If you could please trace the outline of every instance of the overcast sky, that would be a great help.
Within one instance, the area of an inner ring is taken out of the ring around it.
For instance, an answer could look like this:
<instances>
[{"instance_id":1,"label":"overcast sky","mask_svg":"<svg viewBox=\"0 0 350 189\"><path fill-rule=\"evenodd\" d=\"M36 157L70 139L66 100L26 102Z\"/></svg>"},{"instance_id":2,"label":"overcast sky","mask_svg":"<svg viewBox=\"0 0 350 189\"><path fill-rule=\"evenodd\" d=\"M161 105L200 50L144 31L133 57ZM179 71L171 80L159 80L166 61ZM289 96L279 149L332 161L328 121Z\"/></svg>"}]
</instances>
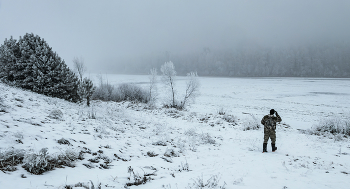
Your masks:
<instances>
[{"instance_id":1,"label":"overcast sky","mask_svg":"<svg viewBox=\"0 0 350 189\"><path fill-rule=\"evenodd\" d=\"M90 71L95 72L105 64L111 64L121 57L163 52L179 53L199 51L206 47L213 49L221 49L232 48L243 42L250 42L266 46L274 46L287 45L324 40L335 41L350 41L350 0L195 0L97 0L93 1L83 0L0 0L0 43L11 36L17 39L27 33L34 33L45 39L48 43L68 65L72 67L72 61L75 56L83 57Z\"/></svg>"}]
</instances>

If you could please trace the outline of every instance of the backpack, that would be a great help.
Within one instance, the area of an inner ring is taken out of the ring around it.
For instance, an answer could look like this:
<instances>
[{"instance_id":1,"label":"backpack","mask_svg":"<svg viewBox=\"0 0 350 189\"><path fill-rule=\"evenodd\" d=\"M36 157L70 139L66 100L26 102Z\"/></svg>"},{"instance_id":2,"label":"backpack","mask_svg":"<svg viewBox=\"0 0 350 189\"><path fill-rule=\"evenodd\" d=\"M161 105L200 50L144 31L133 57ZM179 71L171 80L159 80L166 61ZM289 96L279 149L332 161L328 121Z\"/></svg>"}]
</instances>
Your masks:
<instances>
[{"instance_id":1,"label":"backpack","mask_svg":"<svg viewBox=\"0 0 350 189\"><path fill-rule=\"evenodd\" d=\"M268 116L267 120L265 122L265 128L269 130L272 130L273 128L273 122L274 124L273 119L273 117L272 116Z\"/></svg>"}]
</instances>

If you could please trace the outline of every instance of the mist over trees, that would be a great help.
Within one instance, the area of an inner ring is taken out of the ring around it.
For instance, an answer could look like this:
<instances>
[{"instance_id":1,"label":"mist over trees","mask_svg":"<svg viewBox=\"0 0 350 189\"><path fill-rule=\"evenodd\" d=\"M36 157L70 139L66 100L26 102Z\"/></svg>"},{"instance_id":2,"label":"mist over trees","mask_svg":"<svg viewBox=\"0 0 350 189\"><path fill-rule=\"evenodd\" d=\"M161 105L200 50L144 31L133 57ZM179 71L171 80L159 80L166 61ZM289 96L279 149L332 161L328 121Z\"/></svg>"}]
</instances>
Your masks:
<instances>
[{"instance_id":1,"label":"mist over trees","mask_svg":"<svg viewBox=\"0 0 350 189\"><path fill-rule=\"evenodd\" d=\"M180 54L173 54L167 51L156 54L126 58L115 62L113 68L116 71L113 73L134 74L146 74L150 68L156 67L160 67L164 62L171 61L176 65L178 75L185 75L191 71L195 71L201 76L249 77L337 77L350 77L350 43L323 43L297 46L277 47L266 47L255 45L242 45L234 49L228 50L213 50L209 48L204 48L196 53Z\"/></svg>"}]
</instances>

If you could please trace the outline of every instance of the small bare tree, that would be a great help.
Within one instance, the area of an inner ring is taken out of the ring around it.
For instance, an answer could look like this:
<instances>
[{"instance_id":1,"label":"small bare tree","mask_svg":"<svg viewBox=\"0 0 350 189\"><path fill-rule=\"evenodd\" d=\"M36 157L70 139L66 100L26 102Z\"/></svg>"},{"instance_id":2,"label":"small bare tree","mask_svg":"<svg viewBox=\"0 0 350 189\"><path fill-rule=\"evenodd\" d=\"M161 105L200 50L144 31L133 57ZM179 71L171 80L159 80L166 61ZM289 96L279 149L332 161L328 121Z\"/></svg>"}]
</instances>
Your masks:
<instances>
[{"instance_id":1,"label":"small bare tree","mask_svg":"<svg viewBox=\"0 0 350 189\"><path fill-rule=\"evenodd\" d=\"M187 74L188 80L186 85L186 89L183 101L181 103L181 109L185 108L186 105L192 101L194 101L195 97L198 96L199 92L200 83L198 79L198 76L196 72L191 72Z\"/></svg>"},{"instance_id":2,"label":"small bare tree","mask_svg":"<svg viewBox=\"0 0 350 189\"><path fill-rule=\"evenodd\" d=\"M86 67L84 61L82 57L78 58L79 57L74 57L73 61L74 65L74 68L79 77L80 81L78 92L81 97L86 99L87 101L87 106L90 106L90 101L93 94L95 90L95 88L91 80L92 79L86 78L83 79L84 74L86 71Z\"/></svg>"},{"instance_id":3,"label":"small bare tree","mask_svg":"<svg viewBox=\"0 0 350 189\"><path fill-rule=\"evenodd\" d=\"M150 98L149 101L151 106L153 106L156 100L157 96L157 70L158 69L154 68L150 70L150 74L149 78L150 80L149 97Z\"/></svg>"},{"instance_id":4,"label":"small bare tree","mask_svg":"<svg viewBox=\"0 0 350 189\"><path fill-rule=\"evenodd\" d=\"M83 59L81 56L80 58L74 57L73 62L74 64L74 68L78 74L80 79L80 82L83 82L83 76L86 70L85 64Z\"/></svg>"},{"instance_id":5,"label":"small bare tree","mask_svg":"<svg viewBox=\"0 0 350 189\"><path fill-rule=\"evenodd\" d=\"M171 107L176 107L175 98L175 81L176 73L174 65L170 60L169 62L165 62L164 65L161 66L162 78L163 83L171 89L172 101Z\"/></svg>"}]
</instances>

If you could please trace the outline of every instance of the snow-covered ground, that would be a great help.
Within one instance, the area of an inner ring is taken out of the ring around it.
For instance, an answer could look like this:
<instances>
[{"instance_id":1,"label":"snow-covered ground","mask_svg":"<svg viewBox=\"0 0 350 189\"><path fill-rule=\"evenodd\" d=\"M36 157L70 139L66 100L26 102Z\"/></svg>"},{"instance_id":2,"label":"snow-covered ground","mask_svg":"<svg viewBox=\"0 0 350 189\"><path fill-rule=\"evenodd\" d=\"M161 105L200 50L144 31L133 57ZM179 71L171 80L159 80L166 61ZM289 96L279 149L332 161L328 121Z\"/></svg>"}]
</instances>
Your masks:
<instances>
[{"instance_id":1,"label":"snow-covered ground","mask_svg":"<svg viewBox=\"0 0 350 189\"><path fill-rule=\"evenodd\" d=\"M302 134L296 129L309 129L322 117L341 116L348 113L350 89L350 80L345 79L249 78L200 78L201 84L200 95L187 111L178 111L170 109L145 109L144 105L127 102L121 103L93 101L91 107L47 97L0 84L0 96L6 111L0 111L0 152L4 153L12 149L24 149L27 154L38 153L43 148L47 148L50 155L64 154L68 151L84 152L84 159L75 161L75 167L56 168L41 175L30 174L19 165L14 172L0 172L0 188L62 188L79 183L101 184L102 188L124 188L126 184L134 182L134 176L127 171L132 168L135 174L150 179L144 184L129 188L164 188L169 189L200 188L198 182L217 184L216 188L267 188L271 189L294 188L349 188L350 161L350 139L336 140L330 134L328 137ZM283 120L277 129L277 152L273 153L269 144L267 153L262 153L263 129L242 131L248 125L259 123L261 119L272 108L277 109ZM113 84L132 82L147 86L148 76L108 75L108 83ZM185 85L185 77L178 77L177 88L180 96ZM63 111L62 120L49 117L50 113L55 110ZM62 138L68 140L70 145L57 143ZM163 86L158 84L159 93L163 94ZM218 110L224 110L227 115L220 115ZM159 94L159 104L165 97ZM226 121L234 117L237 123Z\"/></svg>"}]
</instances>

